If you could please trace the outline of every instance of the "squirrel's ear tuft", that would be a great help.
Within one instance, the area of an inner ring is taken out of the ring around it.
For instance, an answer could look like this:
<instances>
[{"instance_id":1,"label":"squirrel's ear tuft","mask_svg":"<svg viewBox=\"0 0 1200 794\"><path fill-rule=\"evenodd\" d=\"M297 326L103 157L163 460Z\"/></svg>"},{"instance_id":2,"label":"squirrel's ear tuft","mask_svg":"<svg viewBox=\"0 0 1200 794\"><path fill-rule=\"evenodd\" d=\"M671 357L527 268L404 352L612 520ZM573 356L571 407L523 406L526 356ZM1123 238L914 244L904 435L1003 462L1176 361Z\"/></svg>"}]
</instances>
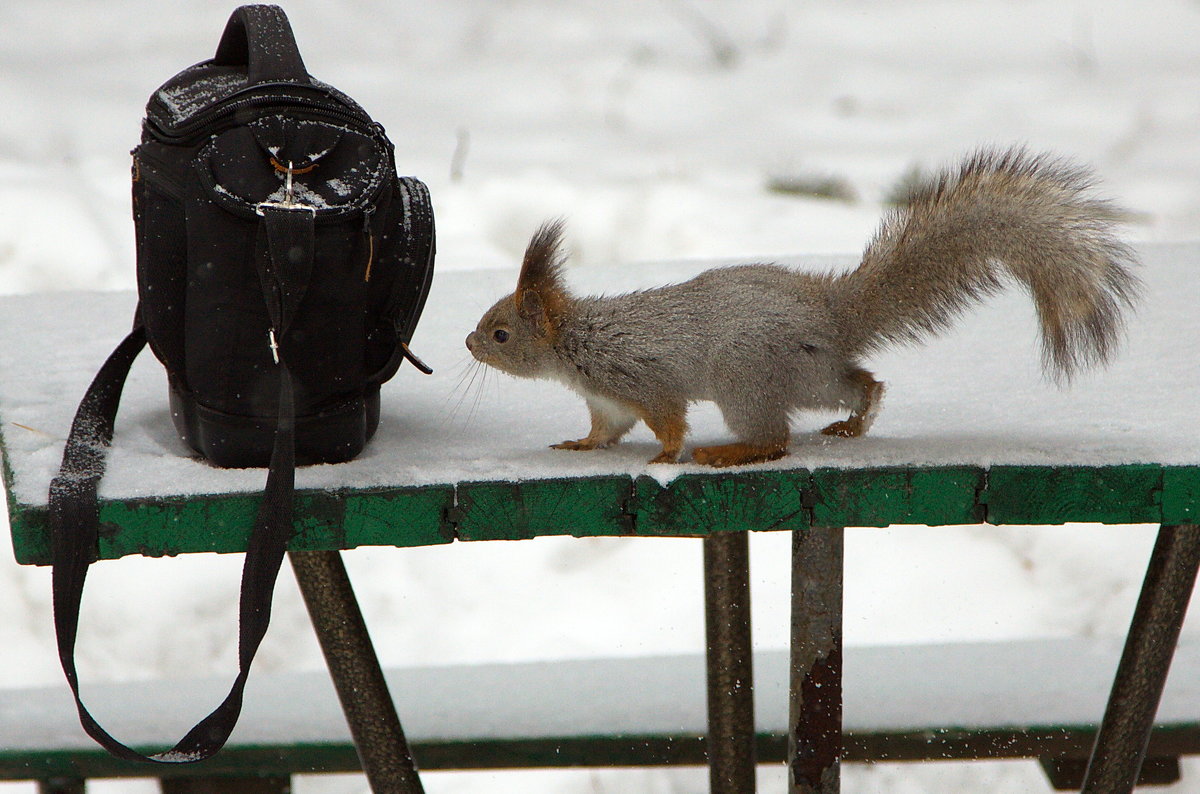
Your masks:
<instances>
[{"instance_id":1,"label":"squirrel's ear tuft","mask_svg":"<svg viewBox=\"0 0 1200 794\"><path fill-rule=\"evenodd\" d=\"M561 218L544 223L535 233L527 247L514 296L518 315L533 322L538 328L537 336L551 335L559 326L568 310L569 298L561 277L565 254L562 250L562 236L565 223Z\"/></svg>"},{"instance_id":2,"label":"squirrel's ear tuft","mask_svg":"<svg viewBox=\"0 0 1200 794\"><path fill-rule=\"evenodd\" d=\"M561 270L566 257L562 249L562 239L565 223L564 219L556 219L542 224L532 237L527 247L518 281L517 294L531 288L545 295L551 292L564 292L561 282Z\"/></svg>"}]
</instances>

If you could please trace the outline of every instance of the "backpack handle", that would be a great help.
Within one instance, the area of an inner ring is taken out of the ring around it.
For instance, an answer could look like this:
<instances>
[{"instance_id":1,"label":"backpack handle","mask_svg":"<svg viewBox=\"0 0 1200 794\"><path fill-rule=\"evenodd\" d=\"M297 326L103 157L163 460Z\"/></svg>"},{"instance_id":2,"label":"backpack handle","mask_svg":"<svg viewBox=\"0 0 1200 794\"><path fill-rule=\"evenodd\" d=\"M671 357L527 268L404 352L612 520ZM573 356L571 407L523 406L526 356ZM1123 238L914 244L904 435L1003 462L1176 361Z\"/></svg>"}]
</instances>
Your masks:
<instances>
[{"instance_id":1,"label":"backpack handle","mask_svg":"<svg viewBox=\"0 0 1200 794\"><path fill-rule=\"evenodd\" d=\"M211 63L223 66L242 66L247 68L247 86L270 82L308 82L310 78L298 49L290 24L283 10L276 5L243 5L234 10L228 22Z\"/></svg>"}]
</instances>

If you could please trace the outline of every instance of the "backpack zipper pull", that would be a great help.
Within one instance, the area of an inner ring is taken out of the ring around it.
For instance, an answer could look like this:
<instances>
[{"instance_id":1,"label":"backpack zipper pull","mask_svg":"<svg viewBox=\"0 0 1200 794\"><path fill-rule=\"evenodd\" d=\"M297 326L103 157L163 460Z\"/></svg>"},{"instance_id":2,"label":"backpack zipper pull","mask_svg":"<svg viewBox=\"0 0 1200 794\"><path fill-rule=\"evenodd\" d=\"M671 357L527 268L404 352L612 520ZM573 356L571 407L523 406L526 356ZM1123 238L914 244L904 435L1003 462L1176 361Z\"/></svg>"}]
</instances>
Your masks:
<instances>
[{"instance_id":1,"label":"backpack zipper pull","mask_svg":"<svg viewBox=\"0 0 1200 794\"><path fill-rule=\"evenodd\" d=\"M285 175L285 196L283 204L289 208L295 205L293 179L293 163L290 159L287 164Z\"/></svg>"},{"instance_id":2,"label":"backpack zipper pull","mask_svg":"<svg viewBox=\"0 0 1200 794\"><path fill-rule=\"evenodd\" d=\"M307 173L315 168L315 164L303 169L295 169L293 161L289 160L285 168L274 156L270 160L273 167L279 172L284 174L285 183L283 200L278 202L264 201L255 205L255 211L260 216L264 215L264 207L271 207L288 210L308 210L315 217L317 210L315 206L299 203L295 199L293 175L297 173Z\"/></svg>"},{"instance_id":3,"label":"backpack zipper pull","mask_svg":"<svg viewBox=\"0 0 1200 794\"><path fill-rule=\"evenodd\" d=\"M370 206L364 209L363 218L364 216L363 230L367 237L368 247L368 256L364 276L364 282L369 282L372 270L374 250L374 241L372 232L370 226L375 210L375 206Z\"/></svg>"}]
</instances>

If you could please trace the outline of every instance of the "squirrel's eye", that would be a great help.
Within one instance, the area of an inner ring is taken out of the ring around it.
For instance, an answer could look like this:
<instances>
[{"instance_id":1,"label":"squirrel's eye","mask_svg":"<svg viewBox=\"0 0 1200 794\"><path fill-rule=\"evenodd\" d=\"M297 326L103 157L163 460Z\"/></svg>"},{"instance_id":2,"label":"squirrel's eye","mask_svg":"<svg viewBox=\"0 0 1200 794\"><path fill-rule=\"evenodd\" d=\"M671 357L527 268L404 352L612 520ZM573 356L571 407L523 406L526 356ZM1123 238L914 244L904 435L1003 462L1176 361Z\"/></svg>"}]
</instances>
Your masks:
<instances>
[{"instance_id":1,"label":"squirrel's eye","mask_svg":"<svg viewBox=\"0 0 1200 794\"><path fill-rule=\"evenodd\" d=\"M494 331L493 336L496 342L501 343L505 343L509 338L509 332L504 329L498 329Z\"/></svg>"}]
</instances>

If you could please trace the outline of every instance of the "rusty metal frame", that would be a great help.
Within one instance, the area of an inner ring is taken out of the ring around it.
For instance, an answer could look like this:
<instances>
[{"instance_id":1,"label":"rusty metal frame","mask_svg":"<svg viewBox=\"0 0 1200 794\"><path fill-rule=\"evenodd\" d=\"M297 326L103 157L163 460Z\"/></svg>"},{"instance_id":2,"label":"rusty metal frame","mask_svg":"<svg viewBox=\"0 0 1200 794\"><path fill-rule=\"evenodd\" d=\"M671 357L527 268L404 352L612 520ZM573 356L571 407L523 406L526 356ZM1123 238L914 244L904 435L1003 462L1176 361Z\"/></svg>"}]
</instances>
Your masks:
<instances>
[{"instance_id":1,"label":"rusty metal frame","mask_svg":"<svg viewBox=\"0 0 1200 794\"><path fill-rule=\"evenodd\" d=\"M711 794L752 794L755 789L756 762L749 571L749 532L716 532L703 539L707 677L708 736L707 741Z\"/></svg>"},{"instance_id":2,"label":"rusty metal frame","mask_svg":"<svg viewBox=\"0 0 1200 794\"><path fill-rule=\"evenodd\" d=\"M336 551L289 552L289 558L323 652L365 774L372 791L399 794L423 794L423 788L384 677L340 554L337 550Z\"/></svg>"},{"instance_id":3,"label":"rusty metal frame","mask_svg":"<svg viewBox=\"0 0 1200 794\"><path fill-rule=\"evenodd\" d=\"M836 794L840 789L840 761L842 750L842 609L844 546L842 527L817 527L793 531L790 698L788 752L788 794ZM1157 539L1083 787L1084 793L1133 791L1200 564L1200 527L1194 525L1162 526ZM423 794L423 789L339 552L297 552L289 554L372 790ZM703 542L707 652L710 787L713 794L747 794L754 791L756 765L749 571L749 543L746 531L708 535Z\"/></svg>"},{"instance_id":4,"label":"rusty metal frame","mask_svg":"<svg viewBox=\"0 0 1200 794\"><path fill-rule=\"evenodd\" d=\"M840 759L842 751L842 626L844 531L841 527L814 527L793 532L790 691L788 751L788 794L836 794L840 786Z\"/></svg>"},{"instance_id":5,"label":"rusty metal frame","mask_svg":"<svg viewBox=\"0 0 1200 794\"><path fill-rule=\"evenodd\" d=\"M1163 525L1158 533L1110 695L1082 787L1084 794L1113 794L1132 791L1138 779L1159 703L1200 566L1200 525Z\"/></svg>"}]
</instances>

